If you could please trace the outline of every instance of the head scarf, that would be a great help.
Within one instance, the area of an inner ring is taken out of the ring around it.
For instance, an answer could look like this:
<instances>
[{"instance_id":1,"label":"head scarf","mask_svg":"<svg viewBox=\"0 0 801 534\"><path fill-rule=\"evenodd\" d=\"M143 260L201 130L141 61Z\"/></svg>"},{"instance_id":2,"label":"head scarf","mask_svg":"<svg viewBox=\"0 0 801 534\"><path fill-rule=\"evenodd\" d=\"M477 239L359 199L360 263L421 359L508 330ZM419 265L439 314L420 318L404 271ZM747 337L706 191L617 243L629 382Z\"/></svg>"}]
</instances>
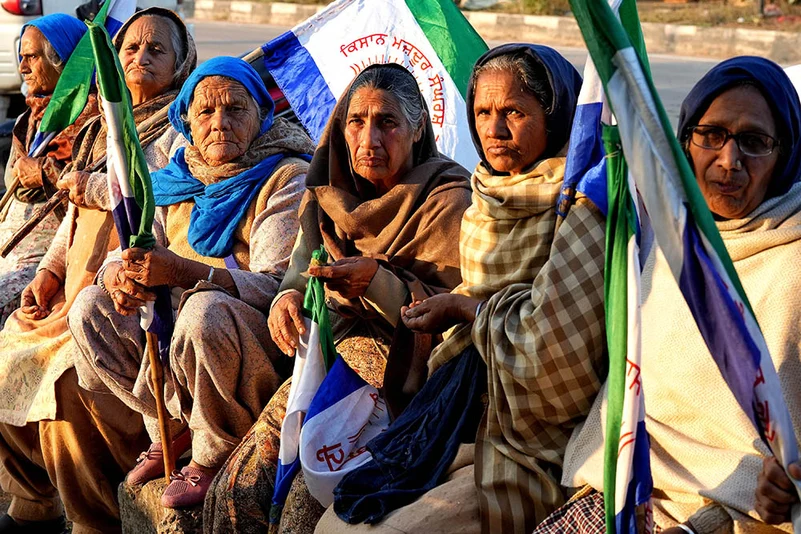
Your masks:
<instances>
[{"instance_id":1,"label":"head scarf","mask_svg":"<svg viewBox=\"0 0 801 534\"><path fill-rule=\"evenodd\" d=\"M273 121L274 102L270 96L262 79L252 66L243 60L233 57L221 56L209 60L201 64L185 82L178 96L169 111L169 119L175 129L184 135L187 140L193 142L188 122L183 119L187 114L197 85L205 78L213 76L223 76L241 83L266 115L262 123L259 135L263 135L270 127Z\"/></svg>"},{"instance_id":2,"label":"head scarf","mask_svg":"<svg viewBox=\"0 0 801 534\"><path fill-rule=\"evenodd\" d=\"M286 149L270 150L271 154L252 165L244 165L240 172L215 183L206 184L193 175L187 160L185 148L180 148L166 167L154 174L154 194L157 206L166 206L189 200L194 201L188 234L188 242L196 252L207 257L227 257L233 248L235 231L254 199L274 172L280 161L290 155L310 160L310 154L296 153ZM189 123L183 119L187 113L195 88L202 79L211 76L224 76L241 83L262 109L267 111L267 116L262 123L259 134L251 145L258 145L273 124L273 102L261 78L249 64L239 58L229 57L217 57L203 63L187 80L169 110L169 117L173 127L193 143ZM272 144L277 146L280 142L273 140Z\"/></svg>"},{"instance_id":3,"label":"head scarf","mask_svg":"<svg viewBox=\"0 0 801 534\"><path fill-rule=\"evenodd\" d=\"M707 110L714 99L727 90L744 83L752 84L758 88L771 108L776 124L780 145L780 158L774 170L773 177L767 194L768 198L784 194L798 180L801 169L801 151L797 150L801 136L801 103L797 92L790 79L781 67L772 61L760 57L748 56L741 56L724 61L714 67L695 85L683 102L679 117L678 138L684 144L689 136L689 127L695 126Z\"/></svg>"},{"instance_id":4,"label":"head scarf","mask_svg":"<svg viewBox=\"0 0 801 534\"><path fill-rule=\"evenodd\" d=\"M571 63L555 50L549 47L540 45L511 43L491 49L478 59L475 65L469 82L466 102L468 120L474 145L486 168L491 169L482 149L481 141L476 128L473 110L476 85L475 72L493 58L505 55L520 55L530 62L545 69L552 94L552 101L542 103L545 108L551 108L546 117L547 142L545 150L540 159L553 158L562 150L569 140L573 119L582 82L581 76Z\"/></svg>"},{"instance_id":5,"label":"head scarf","mask_svg":"<svg viewBox=\"0 0 801 534\"><path fill-rule=\"evenodd\" d=\"M156 16L166 18L170 20L176 24L179 30L179 36L186 51L186 56L183 62L176 67L176 72L172 86L174 90L180 89L183 84L192 72L197 67L197 52L195 43L184 22L176 13L167 9L159 7L149 7L133 14L123 25L114 37L113 43L118 53L121 49L125 35L130 26L138 19L145 16Z\"/></svg>"},{"instance_id":6,"label":"head scarf","mask_svg":"<svg viewBox=\"0 0 801 534\"><path fill-rule=\"evenodd\" d=\"M80 40L87 30L87 26L83 22L72 16L60 13L55 13L34 20L25 24L22 28L20 35L20 42L27 28L32 26L38 29L53 47L62 62L66 62L69 58Z\"/></svg>"}]
</instances>

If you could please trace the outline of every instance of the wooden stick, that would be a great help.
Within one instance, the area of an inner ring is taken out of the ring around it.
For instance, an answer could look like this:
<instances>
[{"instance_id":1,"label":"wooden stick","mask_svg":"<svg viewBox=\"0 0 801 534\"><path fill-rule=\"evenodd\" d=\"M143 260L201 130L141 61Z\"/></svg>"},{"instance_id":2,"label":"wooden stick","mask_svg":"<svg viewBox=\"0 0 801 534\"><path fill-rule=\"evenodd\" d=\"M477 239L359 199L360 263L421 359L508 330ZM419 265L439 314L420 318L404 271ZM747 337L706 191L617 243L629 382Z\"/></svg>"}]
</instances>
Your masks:
<instances>
[{"instance_id":1,"label":"wooden stick","mask_svg":"<svg viewBox=\"0 0 801 534\"><path fill-rule=\"evenodd\" d=\"M5 258L22 240L26 238L37 225L48 215L69 198L69 190L58 190L47 202L36 209L28 220L18 229L12 235L0 250L0 257Z\"/></svg>"},{"instance_id":2,"label":"wooden stick","mask_svg":"<svg viewBox=\"0 0 801 534\"><path fill-rule=\"evenodd\" d=\"M169 419L164 399L164 381L162 364L159 357L158 350L158 340L156 334L150 332L146 332L147 347L151 372L151 377L156 403L160 436L162 447L166 483L170 484L170 475L175 468L175 462L172 438L170 428L168 423Z\"/></svg>"},{"instance_id":3,"label":"wooden stick","mask_svg":"<svg viewBox=\"0 0 801 534\"><path fill-rule=\"evenodd\" d=\"M21 184L19 178L15 177L11 185L0 200L0 222L4 221L6 217L12 198Z\"/></svg>"}]
</instances>

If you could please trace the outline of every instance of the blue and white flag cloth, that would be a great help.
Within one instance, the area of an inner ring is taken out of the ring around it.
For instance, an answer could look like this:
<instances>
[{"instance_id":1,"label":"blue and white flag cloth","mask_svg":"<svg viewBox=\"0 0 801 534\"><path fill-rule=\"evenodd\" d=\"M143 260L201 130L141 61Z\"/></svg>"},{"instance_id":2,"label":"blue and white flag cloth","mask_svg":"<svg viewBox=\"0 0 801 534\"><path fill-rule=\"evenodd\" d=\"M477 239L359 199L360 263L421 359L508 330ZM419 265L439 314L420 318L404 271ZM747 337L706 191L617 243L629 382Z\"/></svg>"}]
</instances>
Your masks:
<instances>
[{"instance_id":1,"label":"blue and white flag cloth","mask_svg":"<svg viewBox=\"0 0 801 534\"><path fill-rule=\"evenodd\" d=\"M313 140L318 142L337 101L356 75L369 65L380 63L397 63L407 68L414 76L426 101L440 152L471 170L478 162L467 121L465 97L473 64L487 50L487 46L451 0L337 0L315 16L263 46L265 65Z\"/></svg>"}]
</instances>

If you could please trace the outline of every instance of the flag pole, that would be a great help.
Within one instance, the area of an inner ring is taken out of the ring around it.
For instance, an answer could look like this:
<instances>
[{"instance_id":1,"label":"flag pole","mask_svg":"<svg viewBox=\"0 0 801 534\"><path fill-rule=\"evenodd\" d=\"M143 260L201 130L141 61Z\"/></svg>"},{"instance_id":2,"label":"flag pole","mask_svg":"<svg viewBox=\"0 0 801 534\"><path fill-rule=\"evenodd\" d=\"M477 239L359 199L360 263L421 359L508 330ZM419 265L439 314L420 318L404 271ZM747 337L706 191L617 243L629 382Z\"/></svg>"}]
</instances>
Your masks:
<instances>
[{"instance_id":1,"label":"flag pole","mask_svg":"<svg viewBox=\"0 0 801 534\"><path fill-rule=\"evenodd\" d=\"M158 343L157 334L150 332L146 332L146 340L149 362L151 369L151 379L154 390L161 443L162 443L163 459L166 483L170 484L170 475L175 468L175 462L171 432L168 422L169 418L164 399L164 379L162 367L158 352Z\"/></svg>"}]
</instances>

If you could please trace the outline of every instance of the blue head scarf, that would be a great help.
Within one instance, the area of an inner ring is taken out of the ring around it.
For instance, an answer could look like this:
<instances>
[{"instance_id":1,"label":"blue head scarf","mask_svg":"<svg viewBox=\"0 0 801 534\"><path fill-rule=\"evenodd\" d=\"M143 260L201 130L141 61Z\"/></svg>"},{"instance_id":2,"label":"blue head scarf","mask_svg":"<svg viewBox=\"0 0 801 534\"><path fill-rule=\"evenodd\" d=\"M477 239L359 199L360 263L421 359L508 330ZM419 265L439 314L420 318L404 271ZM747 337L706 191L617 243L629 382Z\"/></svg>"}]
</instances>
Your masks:
<instances>
[{"instance_id":1,"label":"blue head scarf","mask_svg":"<svg viewBox=\"0 0 801 534\"><path fill-rule=\"evenodd\" d=\"M179 94L169 109L169 119L174 128L181 133L189 142L193 142L189 126L181 117L187 115L196 86L205 78L213 76L223 76L234 80L242 84L249 94L253 96L259 106L266 115L260 129L259 135L263 134L269 129L273 122L274 103L262 79L252 66L243 60L235 57L221 56L204 62L192 73L183 85Z\"/></svg>"},{"instance_id":2,"label":"blue head scarf","mask_svg":"<svg viewBox=\"0 0 801 534\"><path fill-rule=\"evenodd\" d=\"M280 152L264 159L254 166L236 175L213 184L207 185L193 177L185 159L185 148L180 148L167 166L152 175L155 201L157 206L166 206L189 200L194 200L188 235L188 242L197 253L209 257L226 258L226 264L233 266L228 260L232 252L235 231L250 205L274 171L279 162L290 154ZM253 68L241 59L230 57L218 57L201 64L185 82L177 98L169 109L169 118L173 126L192 142L189 125L180 117L186 115L195 87L203 78L211 76L224 76L240 82L255 99L260 107L268 110L267 117L262 123L259 137L268 131L273 122L273 103L262 80ZM307 160L311 160L311 155L301 154L296 156Z\"/></svg>"},{"instance_id":3,"label":"blue head scarf","mask_svg":"<svg viewBox=\"0 0 801 534\"><path fill-rule=\"evenodd\" d=\"M83 22L72 16L60 13L55 13L34 20L25 24L22 28L20 35L20 40L28 27L32 26L37 28L51 44L61 60L65 62L68 60L81 38L87 32L87 27Z\"/></svg>"},{"instance_id":4,"label":"blue head scarf","mask_svg":"<svg viewBox=\"0 0 801 534\"><path fill-rule=\"evenodd\" d=\"M772 111L776 124L780 146L780 155L766 197L773 197L785 194L798 179L801 168L801 151L798 146L801 139L801 104L798 93L787 75L781 67L772 61L760 57L748 56L741 56L724 61L714 67L696 84L682 103L679 119L678 138L684 144L690 136L690 127L695 126L707 110L714 99L727 90L746 83L759 89Z\"/></svg>"},{"instance_id":5,"label":"blue head scarf","mask_svg":"<svg viewBox=\"0 0 801 534\"><path fill-rule=\"evenodd\" d=\"M551 102L540 102L546 111L546 122L547 138L546 147L539 159L546 159L556 156L569 140L574 115L582 82L581 76L572 64L554 49L540 45L517 43L511 43L491 49L478 59L473 69L469 84L466 102L468 111L467 115L474 145L487 169L492 169L484 154L479 136L475 124L473 109L475 97L476 71L493 58L506 55L522 56L537 70L544 70L551 93Z\"/></svg>"}]
</instances>

